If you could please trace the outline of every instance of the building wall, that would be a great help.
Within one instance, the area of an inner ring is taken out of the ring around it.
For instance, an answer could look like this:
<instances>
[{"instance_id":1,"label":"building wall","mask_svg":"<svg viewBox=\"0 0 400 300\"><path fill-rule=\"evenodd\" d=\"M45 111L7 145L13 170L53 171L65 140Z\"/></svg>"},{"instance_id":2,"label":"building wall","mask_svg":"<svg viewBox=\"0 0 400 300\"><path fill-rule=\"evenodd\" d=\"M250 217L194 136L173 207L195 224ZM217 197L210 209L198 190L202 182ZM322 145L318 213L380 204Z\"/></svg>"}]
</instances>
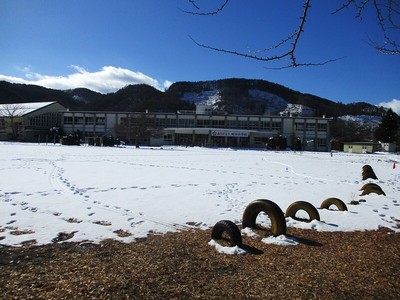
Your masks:
<instances>
[{"instance_id":1,"label":"building wall","mask_svg":"<svg viewBox=\"0 0 400 300\"><path fill-rule=\"evenodd\" d=\"M52 104L41 108L23 116L23 129L21 139L27 141L39 141L39 142L47 140L51 128L60 128L62 124L60 111L66 111L65 107L56 102Z\"/></svg>"},{"instance_id":2,"label":"building wall","mask_svg":"<svg viewBox=\"0 0 400 300\"><path fill-rule=\"evenodd\" d=\"M148 142L150 145L157 146L170 144L239 147L264 147L267 139L271 137L284 136L287 140L288 147L292 147L299 138L304 150L328 151L330 138L329 123L330 119L324 118L291 117L267 116L219 115L171 113L147 113L146 117L153 126L163 129L163 136L150 138ZM122 123L130 118L140 117L143 113L109 112L89 112L70 111L62 113L63 130L68 134L78 132L84 137L111 135L117 138L116 130Z\"/></svg>"},{"instance_id":3,"label":"building wall","mask_svg":"<svg viewBox=\"0 0 400 300\"><path fill-rule=\"evenodd\" d=\"M396 150L396 144L394 143L381 143L382 149L383 151L388 152L395 152Z\"/></svg>"},{"instance_id":4,"label":"building wall","mask_svg":"<svg viewBox=\"0 0 400 300\"><path fill-rule=\"evenodd\" d=\"M343 151L345 152L352 153L373 153L377 151L378 144L372 143L344 143L344 147Z\"/></svg>"},{"instance_id":5,"label":"building wall","mask_svg":"<svg viewBox=\"0 0 400 300\"><path fill-rule=\"evenodd\" d=\"M52 127L60 127L62 124L61 120L62 116L59 112L66 110L65 107L55 102L50 104L39 108L30 112L14 117L14 126L17 128L16 133L17 134L16 139L30 142L39 141L42 135L42 141L46 139ZM14 138L12 132L10 117L6 116L2 116L0 119L0 140L9 140Z\"/></svg>"}]
</instances>

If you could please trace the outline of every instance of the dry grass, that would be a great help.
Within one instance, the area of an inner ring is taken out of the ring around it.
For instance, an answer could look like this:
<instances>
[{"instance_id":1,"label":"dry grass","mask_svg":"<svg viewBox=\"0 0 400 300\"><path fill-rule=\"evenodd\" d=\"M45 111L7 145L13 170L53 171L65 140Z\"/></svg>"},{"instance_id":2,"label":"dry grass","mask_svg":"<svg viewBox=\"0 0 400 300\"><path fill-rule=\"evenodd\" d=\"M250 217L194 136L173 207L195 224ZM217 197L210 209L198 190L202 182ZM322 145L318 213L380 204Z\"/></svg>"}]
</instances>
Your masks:
<instances>
[{"instance_id":1,"label":"dry grass","mask_svg":"<svg viewBox=\"0 0 400 300\"><path fill-rule=\"evenodd\" d=\"M302 244L286 247L264 244L258 239L243 238L250 253L244 256L232 256L219 254L207 243L210 239L210 231L196 230L150 237L132 244L124 244L114 241L106 241L99 245L84 243L56 243L40 247L27 245L20 248L0 247L0 293L2 299L185 299L398 299L400 294L400 235L384 229L372 232L334 233L327 233L289 228L287 233L296 237Z\"/></svg>"}]
</instances>

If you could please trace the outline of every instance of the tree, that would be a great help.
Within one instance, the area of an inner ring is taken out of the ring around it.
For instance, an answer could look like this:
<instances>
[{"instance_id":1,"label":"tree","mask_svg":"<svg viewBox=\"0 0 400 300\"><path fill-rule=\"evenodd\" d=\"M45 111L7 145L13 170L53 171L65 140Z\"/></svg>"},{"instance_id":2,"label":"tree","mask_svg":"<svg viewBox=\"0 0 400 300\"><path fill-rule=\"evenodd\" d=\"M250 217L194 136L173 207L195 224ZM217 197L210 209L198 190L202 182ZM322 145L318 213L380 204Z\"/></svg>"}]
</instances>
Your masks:
<instances>
[{"instance_id":1,"label":"tree","mask_svg":"<svg viewBox=\"0 0 400 300\"><path fill-rule=\"evenodd\" d=\"M24 109L23 105L19 104L2 104L4 105L0 105L0 118L3 118L4 122L4 124L9 126L11 130L12 135L12 139L16 139L18 136L22 128L21 129L22 125L21 122L17 122L17 118L23 114L24 113Z\"/></svg>"},{"instance_id":2,"label":"tree","mask_svg":"<svg viewBox=\"0 0 400 300\"><path fill-rule=\"evenodd\" d=\"M155 119L151 117L146 113L135 113L133 114L128 114L127 118L121 119L121 124L118 125L115 130L118 137L126 139L133 143L138 147L141 143L146 142L152 137L157 137L161 136L162 132L161 128L155 125L154 121Z\"/></svg>"},{"instance_id":3,"label":"tree","mask_svg":"<svg viewBox=\"0 0 400 300\"><path fill-rule=\"evenodd\" d=\"M400 138L399 134L400 124L400 118L392 109L388 109L387 114L383 117L382 121L375 132L375 135L376 139L382 142L393 143Z\"/></svg>"},{"instance_id":4,"label":"tree","mask_svg":"<svg viewBox=\"0 0 400 300\"><path fill-rule=\"evenodd\" d=\"M356 10L356 18L361 19L369 6L373 7L380 29L383 35L383 44L370 39L370 43L378 52L391 55L400 55L399 37L400 21L400 0L346 0L331 14L336 14L345 9L352 7ZM189 36L194 43L201 47L215 51L266 62L287 60L287 64L279 69L303 66L310 66L323 65L341 59L337 58L321 62L299 62L296 55L299 42L305 31L305 26L311 5L312 0L304 0L303 9L298 27L294 29L293 33L277 42L254 54L221 48L198 42L193 37ZM202 12L197 0L184 0L192 4L193 10L184 12L191 14L204 16L209 15L215 15L221 12L228 4L231 0L221 0L220 5L211 11ZM268 53L262 57L262 53Z\"/></svg>"}]
</instances>

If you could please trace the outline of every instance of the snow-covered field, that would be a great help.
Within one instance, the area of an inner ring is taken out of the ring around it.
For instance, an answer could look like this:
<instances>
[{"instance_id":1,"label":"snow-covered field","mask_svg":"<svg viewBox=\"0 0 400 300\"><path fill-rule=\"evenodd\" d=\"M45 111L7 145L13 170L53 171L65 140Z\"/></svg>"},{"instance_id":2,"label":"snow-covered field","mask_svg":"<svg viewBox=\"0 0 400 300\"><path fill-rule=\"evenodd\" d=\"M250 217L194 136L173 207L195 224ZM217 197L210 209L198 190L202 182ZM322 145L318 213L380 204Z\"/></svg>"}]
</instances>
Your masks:
<instances>
[{"instance_id":1,"label":"snow-covered field","mask_svg":"<svg viewBox=\"0 0 400 300\"><path fill-rule=\"evenodd\" d=\"M287 218L287 225L324 231L340 231L373 230L383 226L400 232L400 156L387 154L366 154L326 153L304 152L272 152L247 150L170 147L156 148L116 148L6 143L0 143L0 245L20 245L25 242L35 240L37 244L45 244L57 240L98 242L110 238L128 242L152 233L162 233L190 228L210 228L218 221L226 219L240 224L244 208L254 199L269 199L278 204L283 212L294 201L307 201L318 207L325 198L334 197L341 199L346 203L355 200L366 199L358 205L348 205L348 211L318 210L322 221L306 223ZM374 194L361 196L360 187L367 182L374 182L380 185L386 196ZM361 181L362 166L366 164L371 165L379 180Z\"/></svg>"}]
</instances>

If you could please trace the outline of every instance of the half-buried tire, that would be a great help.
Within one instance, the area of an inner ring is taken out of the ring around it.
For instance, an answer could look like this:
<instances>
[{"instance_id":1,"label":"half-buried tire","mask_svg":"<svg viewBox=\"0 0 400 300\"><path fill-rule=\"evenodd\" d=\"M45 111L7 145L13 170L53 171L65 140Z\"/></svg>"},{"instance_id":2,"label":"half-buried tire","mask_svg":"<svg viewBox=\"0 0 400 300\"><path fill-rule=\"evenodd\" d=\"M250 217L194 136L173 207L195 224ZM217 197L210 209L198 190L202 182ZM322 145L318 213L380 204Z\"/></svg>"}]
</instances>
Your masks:
<instances>
[{"instance_id":1,"label":"half-buried tire","mask_svg":"<svg viewBox=\"0 0 400 300\"><path fill-rule=\"evenodd\" d=\"M302 221L311 222L312 220L316 220L320 221L320 217L318 212L316 208L311 204L309 202L303 201L298 201L293 203L287 208L286 213L286 217L290 217L295 220ZM309 220L305 219L296 217L296 213L300 210L304 210L309 216Z\"/></svg>"},{"instance_id":2,"label":"half-buried tire","mask_svg":"<svg viewBox=\"0 0 400 300\"><path fill-rule=\"evenodd\" d=\"M369 165L364 165L362 168L362 180L371 179L378 179L371 166Z\"/></svg>"},{"instance_id":3,"label":"half-buried tire","mask_svg":"<svg viewBox=\"0 0 400 300\"><path fill-rule=\"evenodd\" d=\"M231 221L227 220L221 220L214 225L213 230L212 228L211 238L215 240L219 240L223 239L223 234L226 233L229 237L230 241L230 245L231 247L238 246L242 246L242 240L241 233L239 229L236 224Z\"/></svg>"},{"instance_id":4,"label":"half-buried tire","mask_svg":"<svg viewBox=\"0 0 400 300\"><path fill-rule=\"evenodd\" d=\"M372 183L366 183L368 184L364 184L360 189L360 190L371 189L376 189L381 190L381 188L378 184Z\"/></svg>"},{"instance_id":5,"label":"half-buried tire","mask_svg":"<svg viewBox=\"0 0 400 300\"><path fill-rule=\"evenodd\" d=\"M320 208L323 209L329 209L331 205L335 205L338 209L340 211L346 211L348 210L346 204L341 200L337 198L326 198L321 204Z\"/></svg>"},{"instance_id":6,"label":"half-buried tire","mask_svg":"<svg viewBox=\"0 0 400 300\"><path fill-rule=\"evenodd\" d=\"M386 195L382 189L378 186L378 187L373 186L369 186L367 187L363 187L362 191L361 196L368 195L371 193L376 193L374 194L382 195L386 196Z\"/></svg>"},{"instance_id":7,"label":"half-buried tire","mask_svg":"<svg viewBox=\"0 0 400 300\"><path fill-rule=\"evenodd\" d=\"M256 219L260 212L266 213L271 221L271 232L274 236L278 236L286 233L286 222L285 217L282 211L278 205L273 202L269 200L263 199L258 199L251 202L245 209L243 213L242 222L243 228L249 227L252 228L259 228L256 223Z\"/></svg>"}]
</instances>

